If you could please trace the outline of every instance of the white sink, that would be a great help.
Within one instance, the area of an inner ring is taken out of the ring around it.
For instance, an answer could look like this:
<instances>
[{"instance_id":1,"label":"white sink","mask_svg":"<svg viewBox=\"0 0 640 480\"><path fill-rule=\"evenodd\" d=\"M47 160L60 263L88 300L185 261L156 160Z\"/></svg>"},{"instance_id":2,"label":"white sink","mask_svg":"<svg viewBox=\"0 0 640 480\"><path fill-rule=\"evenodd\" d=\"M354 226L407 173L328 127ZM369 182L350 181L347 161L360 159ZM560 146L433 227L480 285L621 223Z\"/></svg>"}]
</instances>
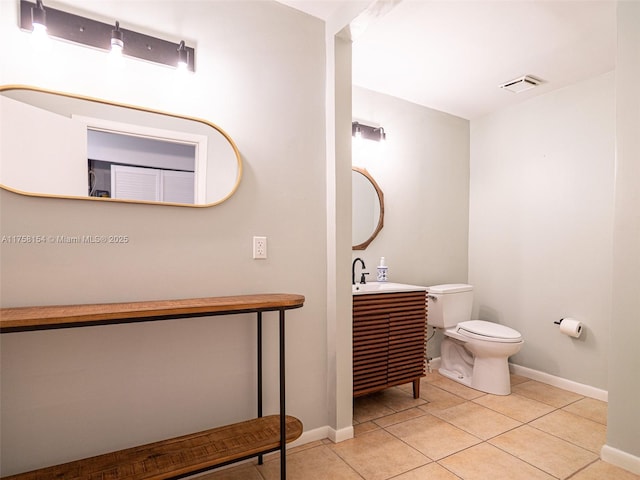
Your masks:
<instances>
[{"instance_id":1,"label":"white sink","mask_svg":"<svg viewBox=\"0 0 640 480\"><path fill-rule=\"evenodd\" d=\"M370 282L365 284L358 284L352 285L352 294L354 295L378 293L387 293L407 291L415 291L426 290L428 287L405 284L386 282Z\"/></svg>"}]
</instances>

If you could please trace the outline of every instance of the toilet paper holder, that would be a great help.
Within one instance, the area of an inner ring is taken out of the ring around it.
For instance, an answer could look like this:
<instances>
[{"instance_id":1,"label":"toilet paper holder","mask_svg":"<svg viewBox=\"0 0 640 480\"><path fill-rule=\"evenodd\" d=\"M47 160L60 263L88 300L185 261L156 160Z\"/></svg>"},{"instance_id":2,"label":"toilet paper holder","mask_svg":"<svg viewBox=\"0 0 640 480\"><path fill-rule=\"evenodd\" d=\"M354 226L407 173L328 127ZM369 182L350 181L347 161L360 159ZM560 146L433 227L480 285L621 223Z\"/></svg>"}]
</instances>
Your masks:
<instances>
[{"instance_id":1,"label":"toilet paper holder","mask_svg":"<svg viewBox=\"0 0 640 480\"><path fill-rule=\"evenodd\" d=\"M555 325L560 325L560 332L574 338L579 338L583 331L583 324L579 321L569 317L566 317L554 322ZM561 324L564 320L568 321L566 325Z\"/></svg>"},{"instance_id":2,"label":"toilet paper holder","mask_svg":"<svg viewBox=\"0 0 640 480\"><path fill-rule=\"evenodd\" d=\"M570 318L568 317L564 317L562 318L557 321L553 322L554 324L559 325L561 324L563 320L568 319Z\"/></svg>"}]
</instances>

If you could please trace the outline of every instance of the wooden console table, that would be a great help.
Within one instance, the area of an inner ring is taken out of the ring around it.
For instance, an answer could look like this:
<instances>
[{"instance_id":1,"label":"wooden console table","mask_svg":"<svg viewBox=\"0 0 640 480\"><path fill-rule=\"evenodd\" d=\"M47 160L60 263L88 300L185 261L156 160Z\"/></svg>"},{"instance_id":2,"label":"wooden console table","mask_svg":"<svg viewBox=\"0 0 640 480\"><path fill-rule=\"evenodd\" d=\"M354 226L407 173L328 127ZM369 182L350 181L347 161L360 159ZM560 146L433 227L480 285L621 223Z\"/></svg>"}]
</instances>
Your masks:
<instances>
[{"instance_id":1,"label":"wooden console table","mask_svg":"<svg viewBox=\"0 0 640 480\"><path fill-rule=\"evenodd\" d=\"M9 308L0 309L0 333L8 333L126 323L245 313L257 313L258 387L257 418L238 423L183 436L19 474L4 478L13 480L50 479L65 479L164 480L180 478L231 463L257 456L262 464L262 454L280 450L281 480L286 479L286 444L300 437L303 427L299 419L286 415L285 400L285 311L303 306L305 296L292 294L261 294L251 295L140 302ZM279 415L262 416L262 312L279 311L279 366L280 408Z\"/></svg>"}]
</instances>

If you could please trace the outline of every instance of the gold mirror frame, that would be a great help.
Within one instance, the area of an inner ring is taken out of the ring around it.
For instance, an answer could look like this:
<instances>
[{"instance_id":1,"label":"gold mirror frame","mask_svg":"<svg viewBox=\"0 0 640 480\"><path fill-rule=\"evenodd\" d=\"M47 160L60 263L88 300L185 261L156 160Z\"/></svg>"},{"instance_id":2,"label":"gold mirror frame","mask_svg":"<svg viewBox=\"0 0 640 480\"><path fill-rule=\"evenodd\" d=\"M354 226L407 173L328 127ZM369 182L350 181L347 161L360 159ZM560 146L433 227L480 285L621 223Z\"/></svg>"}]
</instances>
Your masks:
<instances>
[{"instance_id":1,"label":"gold mirror frame","mask_svg":"<svg viewBox=\"0 0 640 480\"><path fill-rule=\"evenodd\" d=\"M359 244L352 246L352 250L365 250L368 246L376 237L383 227L384 223L384 196L380 187L366 169L358 167L352 167L352 172L356 172L364 176L372 185L376 192L379 203L380 214L378 222L376 227L368 239ZM352 212L352 215L356 215L357 212Z\"/></svg>"},{"instance_id":2,"label":"gold mirror frame","mask_svg":"<svg viewBox=\"0 0 640 480\"><path fill-rule=\"evenodd\" d=\"M211 128L224 137L231 147L237 163L236 179L228 194L221 198L209 203L193 204L157 201L112 198L44 193L23 191L0 183L0 188L17 194L35 197L87 200L94 201L174 206L199 208L216 206L230 198L238 190L243 171L241 156L237 146L231 137L217 125L204 119L162 111L140 106L114 102L102 99L65 92L57 91L26 85L0 85L0 95L7 91L16 90L21 90L54 95L71 99L92 102L97 104L128 109L134 111L157 115L200 123Z\"/></svg>"}]
</instances>

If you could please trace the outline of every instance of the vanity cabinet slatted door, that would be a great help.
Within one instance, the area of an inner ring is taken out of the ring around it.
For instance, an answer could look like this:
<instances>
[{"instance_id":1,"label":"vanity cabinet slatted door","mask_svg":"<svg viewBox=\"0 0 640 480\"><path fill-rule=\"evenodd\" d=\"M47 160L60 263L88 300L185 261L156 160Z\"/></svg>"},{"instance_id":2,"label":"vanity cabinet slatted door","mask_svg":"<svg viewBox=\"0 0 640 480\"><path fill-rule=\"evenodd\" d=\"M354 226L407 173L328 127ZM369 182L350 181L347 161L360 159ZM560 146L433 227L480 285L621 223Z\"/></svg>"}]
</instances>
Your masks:
<instances>
[{"instance_id":1,"label":"vanity cabinet slatted door","mask_svg":"<svg viewBox=\"0 0 640 480\"><path fill-rule=\"evenodd\" d=\"M353 395L358 396L377 391L396 385L417 381L425 375L426 323L426 291L353 295Z\"/></svg>"},{"instance_id":2,"label":"vanity cabinet slatted door","mask_svg":"<svg viewBox=\"0 0 640 480\"><path fill-rule=\"evenodd\" d=\"M354 391L375 391L385 387L387 380L387 369L389 328L388 315L383 313L368 313L363 316L354 316L353 329L354 342L353 347L353 361Z\"/></svg>"},{"instance_id":3,"label":"vanity cabinet slatted door","mask_svg":"<svg viewBox=\"0 0 640 480\"><path fill-rule=\"evenodd\" d=\"M424 300L424 295L419 295L415 303L409 302L405 305L407 309L405 314L395 313L390 316L389 358L388 375L388 382L395 385L405 383L424 376L425 372L426 344L426 324Z\"/></svg>"}]
</instances>

